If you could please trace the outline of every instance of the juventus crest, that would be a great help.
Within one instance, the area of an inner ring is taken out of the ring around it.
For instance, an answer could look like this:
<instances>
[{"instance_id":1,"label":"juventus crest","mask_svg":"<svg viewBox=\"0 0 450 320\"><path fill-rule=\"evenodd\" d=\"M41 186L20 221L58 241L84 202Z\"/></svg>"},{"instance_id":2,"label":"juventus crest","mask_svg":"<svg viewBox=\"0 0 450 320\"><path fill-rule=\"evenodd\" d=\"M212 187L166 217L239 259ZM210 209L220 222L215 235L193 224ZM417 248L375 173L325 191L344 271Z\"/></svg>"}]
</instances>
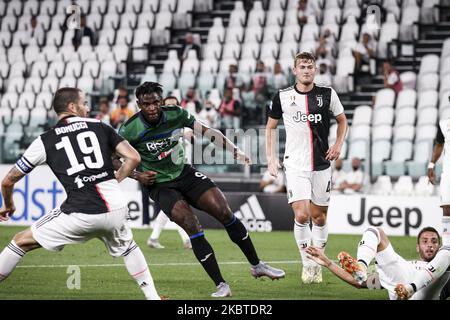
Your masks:
<instances>
[{"instance_id":1,"label":"juventus crest","mask_svg":"<svg viewBox=\"0 0 450 320\"><path fill-rule=\"evenodd\" d=\"M322 95L317 95L316 97L317 101L317 105L319 108L323 106L323 100Z\"/></svg>"}]
</instances>

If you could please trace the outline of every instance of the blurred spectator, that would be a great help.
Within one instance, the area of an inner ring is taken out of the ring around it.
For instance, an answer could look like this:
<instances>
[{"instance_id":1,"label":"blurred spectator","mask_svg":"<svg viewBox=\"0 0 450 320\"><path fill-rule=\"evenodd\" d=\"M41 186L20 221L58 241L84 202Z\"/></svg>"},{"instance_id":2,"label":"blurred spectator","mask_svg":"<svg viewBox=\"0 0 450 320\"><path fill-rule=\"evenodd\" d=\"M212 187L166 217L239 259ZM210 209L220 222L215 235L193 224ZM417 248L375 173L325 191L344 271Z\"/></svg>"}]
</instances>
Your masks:
<instances>
[{"instance_id":1,"label":"blurred spectator","mask_svg":"<svg viewBox=\"0 0 450 320\"><path fill-rule=\"evenodd\" d=\"M274 80L274 87L277 91L284 88L288 87L288 81L287 77L284 73L281 64L278 62L276 62L274 66L274 76L273 74Z\"/></svg>"},{"instance_id":2,"label":"blurred spectator","mask_svg":"<svg viewBox=\"0 0 450 320\"><path fill-rule=\"evenodd\" d=\"M369 33L364 33L362 36L361 42L357 44L353 51L353 54L355 58L356 66L356 70L359 72L369 72L370 59L374 57L374 44Z\"/></svg>"},{"instance_id":3,"label":"blurred spectator","mask_svg":"<svg viewBox=\"0 0 450 320\"><path fill-rule=\"evenodd\" d=\"M163 105L168 106L179 106L180 104L178 100L175 96L167 96L163 101Z\"/></svg>"},{"instance_id":4,"label":"blurred spectator","mask_svg":"<svg viewBox=\"0 0 450 320\"><path fill-rule=\"evenodd\" d=\"M332 84L332 79L331 74L328 69L328 67L325 63L321 63L319 66L318 74L316 74L315 79L315 83L320 86L331 86Z\"/></svg>"},{"instance_id":5,"label":"blurred spectator","mask_svg":"<svg viewBox=\"0 0 450 320\"><path fill-rule=\"evenodd\" d=\"M256 67L255 72L251 79L251 89L254 93L254 97L256 104L255 114L252 118L256 119L258 123L261 123L263 114L262 110L265 110L265 107L270 96L268 81L268 75L265 69L265 65L262 61L258 61Z\"/></svg>"},{"instance_id":6,"label":"blurred spectator","mask_svg":"<svg viewBox=\"0 0 450 320\"><path fill-rule=\"evenodd\" d=\"M105 123L109 125L110 125L110 118L111 120L110 113L110 104L108 99L104 97L100 99L99 108L99 112L96 117L96 119L100 120Z\"/></svg>"},{"instance_id":7,"label":"blurred spectator","mask_svg":"<svg viewBox=\"0 0 450 320\"><path fill-rule=\"evenodd\" d=\"M37 17L36 16L32 16L30 22L31 29L29 31L29 39L26 40L26 44L30 43L33 38L36 42L36 43L40 43L36 40L38 40L42 39L44 32L43 28L38 25Z\"/></svg>"},{"instance_id":8,"label":"blurred spectator","mask_svg":"<svg viewBox=\"0 0 450 320\"><path fill-rule=\"evenodd\" d=\"M307 0L299 0L298 9L298 15L297 13L298 23L301 25L303 25L307 23L308 19L308 17L314 15L314 12L308 7L308 3Z\"/></svg>"},{"instance_id":9,"label":"blurred spectator","mask_svg":"<svg viewBox=\"0 0 450 320\"><path fill-rule=\"evenodd\" d=\"M128 103L128 96L126 95L120 95L118 98L118 106L112 111L111 115L111 119L110 119L112 127L117 128L119 128L121 124L125 122L134 115L134 111L129 108Z\"/></svg>"},{"instance_id":10,"label":"blurred spectator","mask_svg":"<svg viewBox=\"0 0 450 320\"><path fill-rule=\"evenodd\" d=\"M229 71L225 79L224 89L242 88L244 83L242 77L238 74L238 70L237 65L233 64L229 64Z\"/></svg>"},{"instance_id":11,"label":"blurred spectator","mask_svg":"<svg viewBox=\"0 0 450 320\"><path fill-rule=\"evenodd\" d=\"M326 28L322 33L320 36L319 40L319 44L317 48L316 49L316 56L328 57L331 56L331 52L333 48L335 41L334 42L334 37L331 32L329 28Z\"/></svg>"},{"instance_id":12,"label":"blurred spectator","mask_svg":"<svg viewBox=\"0 0 450 320\"><path fill-rule=\"evenodd\" d=\"M226 89L224 92L224 97L220 105L219 111L222 119L222 127L225 128L236 128L234 129L240 128L240 122L241 106L240 102L233 98L233 89Z\"/></svg>"},{"instance_id":13,"label":"blurred spectator","mask_svg":"<svg viewBox=\"0 0 450 320\"><path fill-rule=\"evenodd\" d=\"M72 40L73 44L76 50L82 43L82 39L84 36L88 36L90 38L90 42L91 46L94 46L96 41L96 35L94 31L89 27L86 24L86 17L87 16L83 15L80 18L80 29L75 29L74 36Z\"/></svg>"},{"instance_id":14,"label":"blurred spectator","mask_svg":"<svg viewBox=\"0 0 450 320\"><path fill-rule=\"evenodd\" d=\"M276 178L271 175L268 169L264 172L264 173L262 178L260 182L260 190L265 193L282 193L286 192L286 188L284 171L281 169L278 170L278 173Z\"/></svg>"},{"instance_id":15,"label":"blurred spectator","mask_svg":"<svg viewBox=\"0 0 450 320\"><path fill-rule=\"evenodd\" d=\"M195 88L191 87L187 90L184 100L183 98L181 101L181 107L187 110L195 116L195 115L199 113L202 108L201 103L197 98Z\"/></svg>"},{"instance_id":16,"label":"blurred spectator","mask_svg":"<svg viewBox=\"0 0 450 320\"><path fill-rule=\"evenodd\" d=\"M187 33L185 37L185 42L182 50L182 54L180 60L183 61L187 58L189 50L195 50L197 55L197 59L201 60L201 49L199 45L195 43L194 42L194 38L192 33Z\"/></svg>"},{"instance_id":17,"label":"blurred spectator","mask_svg":"<svg viewBox=\"0 0 450 320\"><path fill-rule=\"evenodd\" d=\"M204 101L203 106L203 107L199 113L198 115L198 119L202 122L209 127L216 129L220 127L219 115L213 104L208 98L208 95Z\"/></svg>"},{"instance_id":18,"label":"blurred spectator","mask_svg":"<svg viewBox=\"0 0 450 320\"><path fill-rule=\"evenodd\" d=\"M340 184L340 187L343 192L347 194L353 194L351 193L361 192L362 190L364 179L364 174L362 170L361 169L361 163L360 159L356 158L352 158L352 171L346 173L344 182Z\"/></svg>"},{"instance_id":19,"label":"blurred spectator","mask_svg":"<svg viewBox=\"0 0 450 320\"><path fill-rule=\"evenodd\" d=\"M335 166L332 175L332 180L331 178L332 184L332 191L342 192L344 190L341 188L341 184L346 181L345 180L346 174L343 169L342 170L343 164L342 159L337 159L335 162Z\"/></svg>"},{"instance_id":20,"label":"blurred spectator","mask_svg":"<svg viewBox=\"0 0 450 320\"><path fill-rule=\"evenodd\" d=\"M398 71L393 67L389 61L385 61L383 65L384 81L384 87L393 89L395 91L396 95L403 89L403 85Z\"/></svg>"}]
</instances>

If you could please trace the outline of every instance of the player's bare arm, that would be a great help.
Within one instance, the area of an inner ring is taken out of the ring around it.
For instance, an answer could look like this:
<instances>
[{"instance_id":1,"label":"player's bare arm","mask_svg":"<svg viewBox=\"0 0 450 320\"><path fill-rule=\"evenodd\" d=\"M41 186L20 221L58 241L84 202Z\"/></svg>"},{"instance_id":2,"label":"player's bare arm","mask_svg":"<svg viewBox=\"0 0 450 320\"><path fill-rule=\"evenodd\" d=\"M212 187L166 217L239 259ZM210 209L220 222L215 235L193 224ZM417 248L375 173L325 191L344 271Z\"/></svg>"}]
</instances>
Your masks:
<instances>
[{"instance_id":1,"label":"player's bare arm","mask_svg":"<svg viewBox=\"0 0 450 320\"><path fill-rule=\"evenodd\" d=\"M278 124L278 120L273 118L269 117L266 126L266 153L269 171L272 176L277 177L279 166L280 168L279 160L274 149L274 142L275 130Z\"/></svg>"},{"instance_id":2,"label":"player's bare arm","mask_svg":"<svg viewBox=\"0 0 450 320\"><path fill-rule=\"evenodd\" d=\"M200 122L196 121L194 126L200 126L201 129L201 133L210 139L213 137L215 138L213 143L218 146L221 147L225 146L228 151L233 152L234 158L240 161L244 164L248 165L252 164L250 158L238 147L225 136L218 130L211 128ZM199 132L199 130L194 130L194 134ZM221 139L216 139L218 136Z\"/></svg>"},{"instance_id":3,"label":"player's bare arm","mask_svg":"<svg viewBox=\"0 0 450 320\"><path fill-rule=\"evenodd\" d=\"M345 113L342 113L337 116L336 115L337 127L337 136L336 141L333 146L331 146L328 150L326 154L326 159L332 161L338 159L340 155L341 149L343 145L345 138L346 133L348 129L347 119L345 115Z\"/></svg>"},{"instance_id":4,"label":"player's bare arm","mask_svg":"<svg viewBox=\"0 0 450 320\"><path fill-rule=\"evenodd\" d=\"M116 179L120 182L130 175L133 171L139 164L141 160L139 153L130 145L128 141L125 140L121 142L116 146L116 153L120 155L124 160L121 166L116 172Z\"/></svg>"},{"instance_id":5,"label":"player's bare arm","mask_svg":"<svg viewBox=\"0 0 450 320\"><path fill-rule=\"evenodd\" d=\"M145 185L152 185L155 181L156 175L157 173L153 171L149 171L141 172L134 170L127 176ZM112 160L113 166L115 170L119 170L121 168L122 164L121 157L117 154L113 154L112 156Z\"/></svg>"},{"instance_id":6,"label":"player's bare arm","mask_svg":"<svg viewBox=\"0 0 450 320\"><path fill-rule=\"evenodd\" d=\"M434 164L438 161L443 151L444 145L444 143L440 143L436 142L433 149L433 150L431 159L429 163L434 165L428 166L427 174L430 182L434 185L435 185L436 181Z\"/></svg>"},{"instance_id":7,"label":"player's bare arm","mask_svg":"<svg viewBox=\"0 0 450 320\"><path fill-rule=\"evenodd\" d=\"M309 246L306 250L311 259L320 265L325 267L329 269L332 273L342 280L353 286L357 288L367 288L366 283L364 282L360 284L353 277L353 276L348 273L343 269L331 260L319 249L313 246Z\"/></svg>"},{"instance_id":8,"label":"player's bare arm","mask_svg":"<svg viewBox=\"0 0 450 320\"><path fill-rule=\"evenodd\" d=\"M8 173L3 180L1 187L4 204L0 210L0 221L5 221L9 219L9 218L16 210L13 199L13 193L14 185L26 175L20 171L14 166Z\"/></svg>"}]
</instances>

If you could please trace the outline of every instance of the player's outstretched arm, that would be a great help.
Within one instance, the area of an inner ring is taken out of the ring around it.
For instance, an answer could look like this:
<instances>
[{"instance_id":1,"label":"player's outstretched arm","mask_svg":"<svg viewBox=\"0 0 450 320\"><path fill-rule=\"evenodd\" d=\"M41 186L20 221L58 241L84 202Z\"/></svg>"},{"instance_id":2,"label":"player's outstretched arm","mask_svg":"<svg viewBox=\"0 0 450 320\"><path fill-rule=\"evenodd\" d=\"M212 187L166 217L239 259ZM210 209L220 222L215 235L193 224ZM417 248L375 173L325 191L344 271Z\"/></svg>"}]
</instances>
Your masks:
<instances>
[{"instance_id":1,"label":"player's outstretched arm","mask_svg":"<svg viewBox=\"0 0 450 320\"><path fill-rule=\"evenodd\" d=\"M280 166L278 156L274 149L274 144L275 130L278 124L278 119L276 119L269 117L266 127L266 154L268 166L269 171L272 176L277 177L278 173L278 170Z\"/></svg>"},{"instance_id":2,"label":"player's outstretched arm","mask_svg":"<svg viewBox=\"0 0 450 320\"><path fill-rule=\"evenodd\" d=\"M306 249L306 251L311 259L320 265L325 267L329 269L332 273L342 280L353 286L357 288L367 288L366 283L359 284L353 277L353 276L348 273L343 269L331 260L319 249L315 247L311 246Z\"/></svg>"},{"instance_id":3,"label":"player's outstretched arm","mask_svg":"<svg viewBox=\"0 0 450 320\"><path fill-rule=\"evenodd\" d=\"M121 165L116 172L116 179L120 182L130 175L133 171L139 164L141 159L139 153L130 145L128 141L124 140L116 146L116 152L119 156L123 158L124 160Z\"/></svg>"},{"instance_id":4,"label":"player's outstretched arm","mask_svg":"<svg viewBox=\"0 0 450 320\"><path fill-rule=\"evenodd\" d=\"M202 134L206 137L212 140L213 136L214 138L213 143L218 146L221 147L225 146L227 150L233 153L235 159L240 160L243 164L252 165L251 160L245 153L218 130L209 127L198 121L194 121L194 134L197 135Z\"/></svg>"},{"instance_id":5,"label":"player's outstretched arm","mask_svg":"<svg viewBox=\"0 0 450 320\"><path fill-rule=\"evenodd\" d=\"M435 170L435 163L437 162L441 155L443 151L444 145L444 143L442 143L436 142L433 149L432 156L430 162L427 173L429 180L433 185L436 183Z\"/></svg>"},{"instance_id":6,"label":"player's outstretched arm","mask_svg":"<svg viewBox=\"0 0 450 320\"><path fill-rule=\"evenodd\" d=\"M0 210L0 221L5 221L9 219L9 218L16 210L13 199L13 193L14 185L19 181L26 175L20 171L15 167L13 167L4 178L2 181L1 187L3 199L3 205Z\"/></svg>"}]
</instances>

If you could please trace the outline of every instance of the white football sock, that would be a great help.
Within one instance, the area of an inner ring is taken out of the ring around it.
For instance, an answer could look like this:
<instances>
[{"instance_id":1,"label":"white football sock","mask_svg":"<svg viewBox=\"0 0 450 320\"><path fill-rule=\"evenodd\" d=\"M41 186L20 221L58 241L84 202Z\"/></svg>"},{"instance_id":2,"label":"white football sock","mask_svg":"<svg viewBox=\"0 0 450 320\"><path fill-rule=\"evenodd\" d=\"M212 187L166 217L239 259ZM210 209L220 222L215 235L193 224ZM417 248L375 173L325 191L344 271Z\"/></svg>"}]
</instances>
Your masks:
<instances>
[{"instance_id":1,"label":"white football sock","mask_svg":"<svg viewBox=\"0 0 450 320\"><path fill-rule=\"evenodd\" d=\"M416 273L414 279L412 283L415 287L415 291L422 289L427 286L436 279L437 279L441 276L446 272L450 265L450 247L442 247L437 253L435 257L423 268Z\"/></svg>"},{"instance_id":2,"label":"white football sock","mask_svg":"<svg viewBox=\"0 0 450 320\"><path fill-rule=\"evenodd\" d=\"M133 241L128 250L124 254L123 258L127 269L129 273L137 282L139 286L144 293L145 297L149 300L161 300L161 299L156 290L151 274L144 256L142 252L135 242Z\"/></svg>"},{"instance_id":3,"label":"white football sock","mask_svg":"<svg viewBox=\"0 0 450 320\"><path fill-rule=\"evenodd\" d=\"M312 244L323 252L325 251L325 247L327 243L328 235L328 228L326 223L322 226L320 226L313 224L312 229Z\"/></svg>"},{"instance_id":4,"label":"white football sock","mask_svg":"<svg viewBox=\"0 0 450 320\"><path fill-rule=\"evenodd\" d=\"M445 246L450 246L450 216L443 216L442 221L443 232L442 233L442 245Z\"/></svg>"},{"instance_id":5,"label":"white football sock","mask_svg":"<svg viewBox=\"0 0 450 320\"><path fill-rule=\"evenodd\" d=\"M361 241L359 243L357 251L357 261L362 261L366 264L367 268L377 253L377 248L380 242L380 236L379 232L377 228L369 227L363 234Z\"/></svg>"},{"instance_id":6,"label":"white football sock","mask_svg":"<svg viewBox=\"0 0 450 320\"><path fill-rule=\"evenodd\" d=\"M155 220L153 225L153 229L152 233L150 237L151 240L155 240L159 239L161 233L164 227L167 223L169 219L164 212L160 211L160 212Z\"/></svg>"},{"instance_id":7,"label":"white football sock","mask_svg":"<svg viewBox=\"0 0 450 320\"><path fill-rule=\"evenodd\" d=\"M26 252L21 249L17 245L13 239L4 249L0 254L0 282L7 278L19 263Z\"/></svg>"},{"instance_id":8,"label":"white football sock","mask_svg":"<svg viewBox=\"0 0 450 320\"><path fill-rule=\"evenodd\" d=\"M177 230L184 244L185 243L190 242L190 238L188 234L184 231L184 229L177 225Z\"/></svg>"},{"instance_id":9,"label":"white football sock","mask_svg":"<svg viewBox=\"0 0 450 320\"><path fill-rule=\"evenodd\" d=\"M309 225L309 223L303 224L301 224L294 220L294 235L297 245L299 249L303 265L304 266L314 266L316 263L312 260L307 257L306 249L311 243L311 231Z\"/></svg>"}]
</instances>

